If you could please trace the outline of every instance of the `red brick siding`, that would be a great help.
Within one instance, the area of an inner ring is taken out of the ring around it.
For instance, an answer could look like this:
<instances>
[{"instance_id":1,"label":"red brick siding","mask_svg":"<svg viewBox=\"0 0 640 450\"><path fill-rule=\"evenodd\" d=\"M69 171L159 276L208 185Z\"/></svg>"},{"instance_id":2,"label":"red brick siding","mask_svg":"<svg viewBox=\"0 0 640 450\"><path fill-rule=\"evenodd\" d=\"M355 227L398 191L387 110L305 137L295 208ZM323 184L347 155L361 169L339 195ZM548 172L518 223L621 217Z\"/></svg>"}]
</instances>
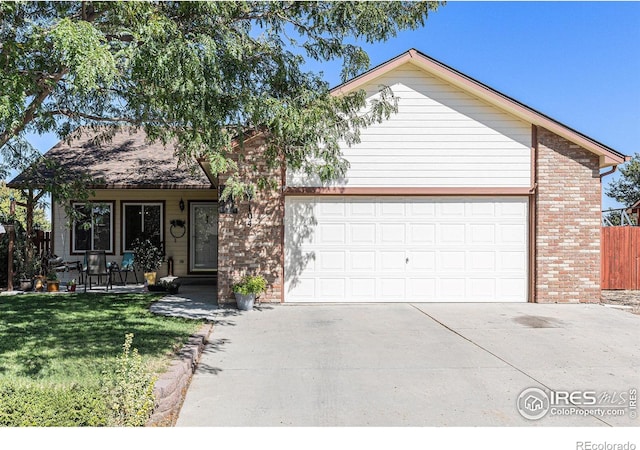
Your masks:
<instances>
[{"instance_id":1,"label":"red brick siding","mask_svg":"<svg viewBox=\"0 0 640 450\"><path fill-rule=\"evenodd\" d=\"M597 156L543 128L538 128L537 178L538 182L536 229L536 301L543 303L556 302L561 303L600 302L600 226L601 192L599 173L599 160Z\"/></svg>"},{"instance_id":2,"label":"red brick siding","mask_svg":"<svg viewBox=\"0 0 640 450\"><path fill-rule=\"evenodd\" d=\"M218 233L218 299L219 303L231 303L235 302L231 287L234 281L245 274L262 274L268 281L268 291L260 296L260 302L282 302L282 278L283 274L282 259L283 252L282 239L284 212L284 204L280 174L280 169L269 168L262 156L264 142L259 136L246 142L244 151L244 159L239 163L240 175L243 179L256 181L260 176L268 176L278 182L276 190L259 190L255 198L250 203L252 215L251 224L249 226L249 201L236 202L239 214L220 214ZM228 177L220 175L219 183L223 185Z\"/></svg>"}]
</instances>

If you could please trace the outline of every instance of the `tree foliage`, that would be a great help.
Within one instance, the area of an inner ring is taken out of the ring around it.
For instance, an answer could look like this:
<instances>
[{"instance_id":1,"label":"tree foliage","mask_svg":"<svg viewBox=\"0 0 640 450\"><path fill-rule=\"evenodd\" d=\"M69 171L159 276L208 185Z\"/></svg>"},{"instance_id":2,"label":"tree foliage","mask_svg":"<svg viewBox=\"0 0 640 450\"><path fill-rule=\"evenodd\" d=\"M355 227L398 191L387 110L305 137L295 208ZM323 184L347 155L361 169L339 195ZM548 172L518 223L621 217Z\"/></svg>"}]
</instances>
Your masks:
<instances>
[{"instance_id":1,"label":"tree foliage","mask_svg":"<svg viewBox=\"0 0 640 450\"><path fill-rule=\"evenodd\" d=\"M150 139L177 143L177 152L182 159L205 155L216 173L234 172L231 140L256 130L264 131L269 145L265 157L272 162L285 160L291 168L319 174L324 181L342 175L348 165L339 152L339 142L358 143L360 129L389 117L397 108L390 89L382 87L379 98L367 104L363 91L333 97L321 74L304 70L305 62L341 60L343 81L369 68L369 57L357 42L372 43L387 40L402 30L419 28L441 2L272 2L259 1L207 2L0 2L0 150L6 162L14 159L32 161L35 154L24 139L27 132L55 132L62 139L72 138L79 125L102 130L107 125L143 127ZM110 139L106 131L98 139Z\"/></svg>"},{"instance_id":2,"label":"tree foliage","mask_svg":"<svg viewBox=\"0 0 640 450\"><path fill-rule=\"evenodd\" d=\"M611 181L605 191L606 195L627 207L631 206L640 200L640 154L636 153L631 160L623 165L619 166L621 176L616 180Z\"/></svg>"},{"instance_id":3,"label":"tree foliage","mask_svg":"<svg viewBox=\"0 0 640 450\"><path fill-rule=\"evenodd\" d=\"M25 205L27 200L20 190L12 189L8 188L4 182L0 182L0 222L12 219L18 221L21 225L21 226L26 228L27 223L26 214L26 208L21 205ZM34 209L34 214L33 219L34 225L43 230L50 230L50 223L47 217L46 217L43 205L38 205L40 206ZM15 199L17 206L16 205L14 216L11 218L11 198Z\"/></svg>"}]
</instances>

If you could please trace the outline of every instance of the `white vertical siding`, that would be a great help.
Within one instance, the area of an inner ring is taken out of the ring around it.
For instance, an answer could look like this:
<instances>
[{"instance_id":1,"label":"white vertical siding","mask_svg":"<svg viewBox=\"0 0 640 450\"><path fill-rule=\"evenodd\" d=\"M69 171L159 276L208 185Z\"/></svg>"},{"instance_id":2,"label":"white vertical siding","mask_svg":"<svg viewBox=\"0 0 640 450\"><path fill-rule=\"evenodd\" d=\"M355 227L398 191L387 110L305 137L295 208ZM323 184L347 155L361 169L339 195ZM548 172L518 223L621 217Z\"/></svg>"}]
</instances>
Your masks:
<instances>
[{"instance_id":1,"label":"white vertical siding","mask_svg":"<svg viewBox=\"0 0 640 450\"><path fill-rule=\"evenodd\" d=\"M188 206L188 201L217 201L217 195L215 190L152 190L133 189L119 190L112 189L108 190L97 190L95 196L91 201L114 201L114 255L108 255L108 260L118 262L122 261L121 246L122 201L157 202L164 201L164 234L166 253L167 258L171 256L174 261L174 276L185 276L188 272L188 243L189 239ZM70 242L71 236L63 206L55 204L52 212L53 218L54 250L57 255L62 257L66 260L82 260L82 255L72 255ZM181 219L186 222L187 232L180 239L174 239L170 233L170 221L174 219ZM165 262L159 271L162 276L167 275L167 265ZM181 212L179 208L179 202L182 197L185 203L185 210Z\"/></svg>"},{"instance_id":2,"label":"white vertical siding","mask_svg":"<svg viewBox=\"0 0 640 450\"><path fill-rule=\"evenodd\" d=\"M530 125L465 92L408 63L368 84L365 88L370 96L376 95L380 85L390 86L399 100L399 111L388 120L362 131L360 144L343 148L343 152L350 165L346 178L329 184L334 186L367 187L383 186L390 187L528 187L530 183L530 150L531 136ZM288 186L322 186L319 180L288 172Z\"/></svg>"}]
</instances>

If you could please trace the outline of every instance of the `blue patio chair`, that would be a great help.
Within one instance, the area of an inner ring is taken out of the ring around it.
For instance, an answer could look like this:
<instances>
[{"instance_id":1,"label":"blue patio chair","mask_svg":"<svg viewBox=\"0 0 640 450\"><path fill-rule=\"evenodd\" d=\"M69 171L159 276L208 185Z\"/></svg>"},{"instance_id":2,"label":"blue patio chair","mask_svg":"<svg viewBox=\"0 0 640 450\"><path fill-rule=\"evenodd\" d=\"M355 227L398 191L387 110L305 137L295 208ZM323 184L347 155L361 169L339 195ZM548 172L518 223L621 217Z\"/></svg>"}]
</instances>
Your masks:
<instances>
[{"instance_id":1,"label":"blue patio chair","mask_svg":"<svg viewBox=\"0 0 640 450\"><path fill-rule=\"evenodd\" d=\"M123 255L122 260L119 266L115 264L113 266L113 272L117 271L119 273L120 281L125 285L127 284L128 274L130 272L132 272L138 285L138 280L134 262L134 252L124 252ZM122 274L124 271L125 277L123 282Z\"/></svg>"}]
</instances>

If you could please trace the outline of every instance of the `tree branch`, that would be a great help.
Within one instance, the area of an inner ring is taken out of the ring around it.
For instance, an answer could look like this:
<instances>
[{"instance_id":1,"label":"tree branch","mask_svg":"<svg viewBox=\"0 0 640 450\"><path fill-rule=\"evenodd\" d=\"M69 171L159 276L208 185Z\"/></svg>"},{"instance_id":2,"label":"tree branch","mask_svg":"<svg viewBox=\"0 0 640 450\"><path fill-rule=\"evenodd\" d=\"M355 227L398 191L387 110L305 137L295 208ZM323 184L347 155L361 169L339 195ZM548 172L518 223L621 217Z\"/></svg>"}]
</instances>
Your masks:
<instances>
[{"instance_id":1,"label":"tree branch","mask_svg":"<svg viewBox=\"0 0 640 450\"><path fill-rule=\"evenodd\" d=\"M68 73L68 69L63 69L62 71L56 74L47 76L46 78L48 82L44 82L42 78L39 84L43 84L43 88L39 95L36 96L26 110L21 122L15 127L0 134L0 148L4 146L10 139L22 132L29 123L35 118L37 110L42 104L44 101L53 91L58 82L62 79L64 75Z\"/></svg>"},{"instance_id":2,"label":"tree branch","mask_svg":"<svg viewBox=\"0 0 640 450\"><path fill-rule=\"evenodd\" d=\"M134 120L130 118L122 117L117 118L115 117L106 117L89 114L70 110L66 109L59 109L55 110L49 111L49 114L56 115L63 115L67 117L74 118L80 118L89 120L109 122L125 122L133 124L140 124L140 121Z\"/></svg>"}]
</instances>

